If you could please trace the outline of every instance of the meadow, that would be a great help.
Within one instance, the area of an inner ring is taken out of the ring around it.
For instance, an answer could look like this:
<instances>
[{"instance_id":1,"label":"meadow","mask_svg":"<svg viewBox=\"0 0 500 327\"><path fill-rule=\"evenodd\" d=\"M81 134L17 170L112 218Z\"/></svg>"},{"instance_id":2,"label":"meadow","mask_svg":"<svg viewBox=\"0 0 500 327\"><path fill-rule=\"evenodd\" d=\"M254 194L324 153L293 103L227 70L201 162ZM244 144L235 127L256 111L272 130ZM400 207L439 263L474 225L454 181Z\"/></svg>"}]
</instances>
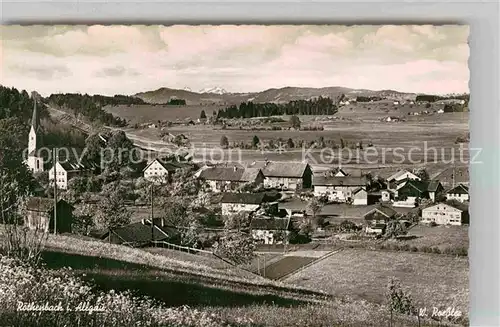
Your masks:
<instances>
[{"instance_id":1,"label":"meadow","mask_svg":"<svg viewBox=\"0 0 500 327\"><path fill-rule=\"evenodd\" d=\"M403 286L411 292L414 303L417 307L437 307L446 308L450 306L458 309L465 315L468 311L468 258L405 252L391 252L349 249L345 249L285 279L286 282L297 285L327 292L336 296L345 296L350 298L361 299L380 304L384 302L385 298L386 287L390 277L394 277L400 280Z\"/></svg>"},{"instance_id":2,"label":"meadow","mask_svg":"<svg viewBox=\"0 0 500 327\"><path fill-rule=\"evenodd\" d=\"M395 239L388 240L384 242L387 245L395 244L402 245L407 245L420 250L424 248L440 248L441 253L445 252L449 249L463 248L466 249L469 247L469 239L468 234L469 230L469 226L436 226L432 227L425 225L417 225L410 229L405 237L397 240Z\"/></svg>"}]
</instances>

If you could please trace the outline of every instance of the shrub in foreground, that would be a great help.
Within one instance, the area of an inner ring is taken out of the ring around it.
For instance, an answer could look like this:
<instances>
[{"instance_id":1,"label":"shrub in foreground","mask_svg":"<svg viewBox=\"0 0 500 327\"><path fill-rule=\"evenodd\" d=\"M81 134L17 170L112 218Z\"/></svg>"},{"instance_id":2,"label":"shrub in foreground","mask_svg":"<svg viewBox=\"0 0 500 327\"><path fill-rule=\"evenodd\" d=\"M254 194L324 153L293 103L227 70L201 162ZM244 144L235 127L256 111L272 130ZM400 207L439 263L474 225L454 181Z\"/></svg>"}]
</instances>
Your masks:
<instances>
[{"instance_id":1,"label":"shrub in foreground","mask_svg":"<svg viewBox=\"0 0 500 327\"><path fill-rule=\"evenodd\" d=\"M93 288L71 274L69 269L55 271L26 265L16 260L0 255L0 321L3 325L22 326L90 326L108 327L129 326L170 326L174 327L195 326L211 327L220 326L253 326L240 318L241 323L228 323L216 315L186 307L174 308L165 308L149 299L134 297L130 293L102 292L94 292Z\"/></svg>"}]
</instances>

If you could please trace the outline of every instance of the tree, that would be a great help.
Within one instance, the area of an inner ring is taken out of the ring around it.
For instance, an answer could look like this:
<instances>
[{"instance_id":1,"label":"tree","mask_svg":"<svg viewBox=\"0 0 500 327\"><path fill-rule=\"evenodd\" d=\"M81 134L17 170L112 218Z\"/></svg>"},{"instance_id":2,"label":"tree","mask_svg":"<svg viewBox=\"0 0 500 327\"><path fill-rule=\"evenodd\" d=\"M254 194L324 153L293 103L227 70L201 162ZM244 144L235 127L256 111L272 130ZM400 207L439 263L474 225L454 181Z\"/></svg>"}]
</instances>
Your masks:
<instances>
[{"instance_id":1,"label":"tree","mask_svg":"<svg viewBox=\"0 0 500 327\"><path fill-rule=\"evenodd\" d=\"M0 211L2 223L7 222L15 216L19 207L21 198L32 194L35 190L36 184L32 174L24 162L22 154L23 147L19 142L18 135L9 131L9 127L4 124L3 120L0 120Z\"/></svg>"},{"instance_id":2,"label":"tree","mask_svg":"<svg viewBox=\"0 0 500 327\"><path fill-rule=\"evenodd\" d=\"M405 235L407 232L406 225L405 227L404 223L398 220L388 220L386 230L384 236L385 239L395 238L401 235Z\"/></svg>"},{"instance_id":3,"label":"tree","mask_svg":"<svg viewBox=\"0 0 500 327\"><path fill-rule=\"evenodd\" d=\"M202 110L200 114L200 119L206 119L207 117L205 111L206 110Z\"/></svg>"},{"instance_id":4,"label":"tree","mask_svg":"<svg viewBox=\"0 0 500 327\"><path fill-rule=\"evenodd\" d=\"M130 220L131 212L126 208L122 194L120 190L119 189L112 190L109 195L103 197L101 201L97 204L95 213L96 225L101 228L105 229L109 231L118 227L129 224Z\"/></svg>"},{"instance_id":5,"label":"tree","mask_svg":"<svg viewBox=\"0 0 500 327\"><path fill-rule=\"evenodd\" d=\"M301 122L298 116L294 115L293 114L290 118L290 124L293 128L298 129L300 128L301 124Z\"/></svg>"},{"instance_id":6,"label":"tree","mask_svg":"<svg viewBox=\"0 0 500 327\"><path fill-rule=\"evenodd\" d=\"M253 239L250 235L246 233L230 231L226 230L223 235L218 242L214 244L213 249L214 253L217 255L228 259L236 264L242 264L250 262L254 258L255 244Z\"/></svg>"},{"instance_id":7,"label":"tree","mask_svg":"<svg viewBox=\"0 0 500 327\"><path fill-rule=\"evenodd\" d=\"M294 148L295 146L294 142L293 142L292 138L289 138L287 141L287 147L290 148Z\"/></svg>"},{"instance_id":8,"label":"tree","mask_svg":"<svg viewBox=\"0 0 500 327\"><path fill-rule=\"evenodd\" d=\"M260 140L257 135L254 135L252 139L252 147L255 148L260 144Z\"/></svg>"},{"instance_id":9,"label":"tree","mask_svg":"<svg viewBox=\"0 0 500 327\"><path fill-rule=\"evenodd\" d=\"M313 218L312 222L312 226L316 228L320 226L322 222L318 219L317 215L321 210L323 206L323 204L315 197L313 197L308 203L306 207L306 212L310 213L311 214Z\"/></svg>"},{"instance_id":10,"label":"tree","mask_svg":"<svg viewBox=\"0 0 500 327\"><path fill-rule=\"evenodd\" d=\"M413 174L414 174L420 178L421 178L422 181L427 181L431 178L430 177L428 173L424 167L413 168Z\"/></svg>"},{"instance_id":11,"label":"tree","mask_svg":"<svg viewBox=\"0 0 500 327\"><path fill-rule=\"evenodd\" d=\"M220 145L223 149L227 149L229 145L229 143L228 138L224 135L223 135L220 140Z\"/></svg>"},{"instance_id":12,"label":"tree","mask_svg":"<svg viewBox=\"0 0 500 327\"><path fill-rule=\"evenodd\" d=\"M387 286L387 290L386 295L389 309L391 313L391 318L393 312L410 315L414 313L415 309L412 303L411 293L405 292L402 287L400 282L396 278L391 278Z\"/></svg>"},{"instance_id":13,"label":"tree","mask_svg":"<svg viewBox=\"0 0 500 327\"><path fill-rule=\"evenodd\" d=\"M79 234L88 236L95 225L93 218L95 214L95 207L88 203L79 204L75 209L73 213L72 232Z\"/></svg>"}]
</instances>

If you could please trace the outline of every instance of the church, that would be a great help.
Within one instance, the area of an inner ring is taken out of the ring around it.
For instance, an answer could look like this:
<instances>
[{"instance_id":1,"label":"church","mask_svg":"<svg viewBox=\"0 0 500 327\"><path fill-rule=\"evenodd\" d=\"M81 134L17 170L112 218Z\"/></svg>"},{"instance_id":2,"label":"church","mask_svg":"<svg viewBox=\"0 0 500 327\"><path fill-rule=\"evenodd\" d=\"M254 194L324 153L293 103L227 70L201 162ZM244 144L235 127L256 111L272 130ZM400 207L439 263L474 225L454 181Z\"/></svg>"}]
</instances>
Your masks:
<instances>
[{"instance_id":1,"label":"church","mask_svg":"<svg viewBox=\"0 0 500 327\"><path fill-rule=\"evenodd\" d=\"M35 96L33 94L34 106L33 113L31 122L31 126L29 134L28 149L28 153L27 164L33 173L44 172L44 161L40 153L40 149L42 145L42 132L38 113L37 106L37 101Z\"/></svg>"}]
</instances>

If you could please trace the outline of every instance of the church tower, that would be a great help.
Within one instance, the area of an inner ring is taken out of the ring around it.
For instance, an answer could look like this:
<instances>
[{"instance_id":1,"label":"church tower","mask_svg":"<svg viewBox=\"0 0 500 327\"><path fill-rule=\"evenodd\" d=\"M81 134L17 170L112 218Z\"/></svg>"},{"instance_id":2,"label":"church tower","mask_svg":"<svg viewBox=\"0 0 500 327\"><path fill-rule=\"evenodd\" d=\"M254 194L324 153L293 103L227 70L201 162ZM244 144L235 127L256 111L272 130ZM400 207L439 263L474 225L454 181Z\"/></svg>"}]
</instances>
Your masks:
<instances>
[{"instance_id":1,"label":"church tower","mask_svg":"<svg viewBox=\"0 0 500 327\"><path fill-rule=\"evenodd\" d=\"M35 94L33 92L32 96L34 103L34 107L32 117L31 126L29 134L28 149L28 158L27 163L29 168L34 172L40 172L44 170L43 165L43 158L39 157L38 151L41 145L41 129L40 124L37 107L37 102Z\"/></svg>"}]
</instances>

